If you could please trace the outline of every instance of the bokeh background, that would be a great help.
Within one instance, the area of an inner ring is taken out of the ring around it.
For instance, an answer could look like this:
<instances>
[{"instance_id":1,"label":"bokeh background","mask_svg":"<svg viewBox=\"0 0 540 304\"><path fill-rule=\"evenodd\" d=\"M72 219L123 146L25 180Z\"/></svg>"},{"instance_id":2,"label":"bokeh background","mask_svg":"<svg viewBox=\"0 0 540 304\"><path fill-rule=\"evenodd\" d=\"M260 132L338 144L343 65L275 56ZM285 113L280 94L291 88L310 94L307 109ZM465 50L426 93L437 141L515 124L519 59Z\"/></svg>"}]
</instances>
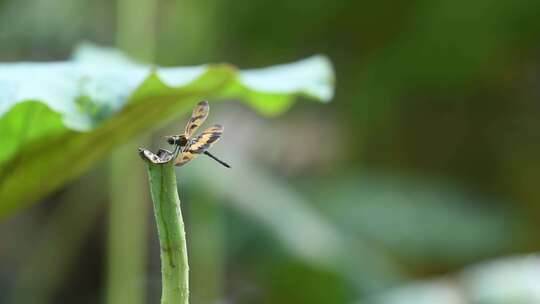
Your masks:
<instances>
[{"instance_id":1,"label":"bokeh background","mask_svg":"<svg viewBox=\"0 0 540 304\"><path fill-rule=\"evenodd\" d=\"M540 2L535 0L399 0L387 1L318 0L304 1L267 0L205 1L188 0L82 1L60 0L0 0L0 60L6 62L64 60L82 40L117 47L139 60L166 66L196 65L209 62L229 62L246 69L297 60L318 53L326 54L334 64L336 75L336 96L329 105L301 100L280 117L262 117L238 102L213 104L209 120L226 126L226 135L213 151L234 166L230 171L203 157L178 171L182 203L188 231L193 303L435 303L540 303L540 263L534 252L540 250L540 107ZM138 146L158 147L156 138L182 128L186 117L179 117L172 125L149 132L117 149L99 164L49 197L0 223L0 303L158 303L160 292L159 253L143 165L132 151Z\"/></svg>"}]
</instances>

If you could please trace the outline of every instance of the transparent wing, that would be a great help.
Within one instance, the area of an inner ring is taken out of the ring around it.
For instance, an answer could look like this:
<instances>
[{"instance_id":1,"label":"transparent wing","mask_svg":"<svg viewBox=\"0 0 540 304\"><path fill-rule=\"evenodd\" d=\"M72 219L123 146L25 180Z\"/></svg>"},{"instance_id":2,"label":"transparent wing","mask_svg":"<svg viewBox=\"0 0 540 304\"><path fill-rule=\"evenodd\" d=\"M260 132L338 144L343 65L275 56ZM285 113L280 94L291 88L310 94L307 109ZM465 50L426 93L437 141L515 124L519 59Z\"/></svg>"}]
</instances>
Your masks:
<instances>
[{"instance_id":1,"label":"transparent wing","mask_svg":"<svg viewBox=\"0 0 540 304\"><path fill-rule=\"evenodd\" d=\"M198 127L202 125L208 116L209 112L209 105L207 101L200 101L194 109L192 114L186 126L184 134L186 138L190 138L197 129Z\"/></svg>"}]
</instances>

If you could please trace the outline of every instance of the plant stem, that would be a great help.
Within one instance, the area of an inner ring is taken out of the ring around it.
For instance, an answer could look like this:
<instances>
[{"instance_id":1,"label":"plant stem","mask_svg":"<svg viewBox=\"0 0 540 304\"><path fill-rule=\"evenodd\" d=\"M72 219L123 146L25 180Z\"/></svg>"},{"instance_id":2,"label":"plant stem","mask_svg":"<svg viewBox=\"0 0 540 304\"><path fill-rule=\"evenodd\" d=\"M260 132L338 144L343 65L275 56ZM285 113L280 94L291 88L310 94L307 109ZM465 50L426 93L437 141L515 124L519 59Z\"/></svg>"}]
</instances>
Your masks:
<instances>
[{"instance_id":1,"label":"plant stem","mask_svg":"<svg viewBox=\"0 0 540 304\"><path fill-rule=\"evenodd\" d=\"M121 146L112 153L110 165L110 194L107 261L106 304L128 303L133 304L144 304L148 293L147 284L142 283L147 279L147 271L146 267L148 248L148 196L146 190L143 186L146 182L143 176L145 170L141 167L133 168L133 164L137 161L133 151L136 147L135 143L141 144L150 142L150 138L146 136L140 136ZM150 62L154 59L155 47L155 27L157 15L157 8L156 1L150 0L117 0L116 34L116 45L139 60Z\"/></svg>"},{"instance_id":2,"label":"plant stem","mask_svg":"<svg viewBox=\"0 0 540 304\"><path fill-rule=\"evenodd\" d=\"M180 202L177 190L176 178L173 164L171 162L163 164L154 164L149 161L146 161L148 168L150 186L159 238L161 255L162 285L162 295L161 304L187 304L189 296L189 279L188 275L189 269L187 257L187 251L184 225L180 208Z\"/></svg>"},{"instance_id":3,"label":"plant stem","mask_svg":"<svg viewBox=\"0 0 540 304\"><path fill-rule=\"evenodd\" d=\"M133 153L136 142L132 141L116 149L112 154L110 165L110 189L109 194L110 198L108 223L106 301L107 304L127 303L134 304L144 304L147 294L147 289L143 283L147 277L146 265L148 250L148 217L149 211L148 204L149 196L144 186L146 182L144 175L144 167L134 167L138 160ZM145 142L142 138L138 136L138 142Z\"/></svg>"}]
</instances>

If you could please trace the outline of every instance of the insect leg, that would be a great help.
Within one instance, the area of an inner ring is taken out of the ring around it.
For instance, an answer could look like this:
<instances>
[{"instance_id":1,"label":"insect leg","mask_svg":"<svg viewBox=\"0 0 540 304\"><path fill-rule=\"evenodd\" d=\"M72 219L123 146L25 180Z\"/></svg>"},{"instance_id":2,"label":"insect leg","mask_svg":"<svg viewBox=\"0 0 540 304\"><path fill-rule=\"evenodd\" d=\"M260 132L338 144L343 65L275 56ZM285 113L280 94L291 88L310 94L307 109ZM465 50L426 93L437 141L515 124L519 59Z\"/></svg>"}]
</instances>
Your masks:
<instances>
[{"instance_id":1,"label":"insect leg","mask_svg":"<svg viewBox=\"0 0 540 304\"><path fill-rule=\"evenodd\" d=\"M181 149L181 146L177 144L176 146L175 144L175 148L172 154L175 156L171 159L175 160L178 156L179 153Z\"/></svg>"}]
</instances>

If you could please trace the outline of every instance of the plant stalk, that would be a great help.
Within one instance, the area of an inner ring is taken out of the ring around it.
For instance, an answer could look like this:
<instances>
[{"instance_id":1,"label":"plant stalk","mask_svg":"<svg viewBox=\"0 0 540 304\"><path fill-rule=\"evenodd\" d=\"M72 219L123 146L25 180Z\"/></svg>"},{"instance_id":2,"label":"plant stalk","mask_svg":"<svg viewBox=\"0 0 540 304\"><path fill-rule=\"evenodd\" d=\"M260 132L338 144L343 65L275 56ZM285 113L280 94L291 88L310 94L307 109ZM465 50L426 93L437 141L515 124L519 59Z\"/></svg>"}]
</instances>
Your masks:
<instances>
[{"instance_id":1,"label":"plant stalk","mask_svg":"<svg viewBox=\"0 0 540 304\"><path fill-rule=\"evenodd\" d=\"M148 205L149 195L144 186L146 182L143 166L133 168L133 164L138 162L133 152L136 146L134 140L116 149L112 154L109 175L110 191L107 255L106 304L128 303L133 304L144 304L147 294L146 284L142 284L147 278L146 264L148 251ZM138 137L139 142L149 141L147 137Z\"/></svg>"},{"instance_id":2,"label":"plant stalk","mask_svg":"<svg viewBox=\"0 0 540 304\"><path fill-rule=\"evenodd\" d=\"M177 190L176 178L174 169L174 165L170 162L162 164L156 164L146 160L148 171L150 187L158 233L160 248L162 279L162 293L161 304L187 304L189 299L189 271L185 231L180 206L180 202Z\"/></svg>"}]
</instances>

